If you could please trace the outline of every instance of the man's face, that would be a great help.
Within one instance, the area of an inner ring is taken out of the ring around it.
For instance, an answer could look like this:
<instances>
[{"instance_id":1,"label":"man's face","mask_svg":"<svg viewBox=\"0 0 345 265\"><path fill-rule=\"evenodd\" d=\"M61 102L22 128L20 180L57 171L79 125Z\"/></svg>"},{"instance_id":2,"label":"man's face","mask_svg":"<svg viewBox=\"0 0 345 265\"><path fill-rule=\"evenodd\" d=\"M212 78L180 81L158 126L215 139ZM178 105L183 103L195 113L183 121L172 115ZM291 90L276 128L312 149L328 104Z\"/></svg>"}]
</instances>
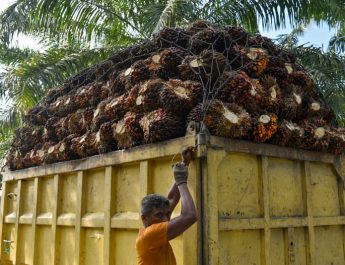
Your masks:
<instances>
[{"instance_id":1,"label":"man's face","mask_svg":"<svg viewBox=\"0 0 345 265\"><path fill-rule=\"evenodd\" d=\"M153 224L164 222L170 220L170 208L169 206L165 206L165 207L158 208L154 208L152 212L148 215L143 215L141 216L144 226L147 227Z\"/></svg>"}]
</instances>

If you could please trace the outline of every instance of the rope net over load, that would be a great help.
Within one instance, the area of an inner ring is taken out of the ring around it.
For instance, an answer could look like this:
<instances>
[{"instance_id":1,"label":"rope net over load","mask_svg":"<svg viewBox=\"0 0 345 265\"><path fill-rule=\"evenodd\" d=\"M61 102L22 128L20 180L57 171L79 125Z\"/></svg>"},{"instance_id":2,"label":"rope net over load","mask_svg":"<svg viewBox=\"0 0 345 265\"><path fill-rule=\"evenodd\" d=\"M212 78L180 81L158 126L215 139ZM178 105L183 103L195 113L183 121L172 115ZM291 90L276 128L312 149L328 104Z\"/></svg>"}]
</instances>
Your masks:
<instances>
[{"instance_id":1,"label":"rope net over load","mask_svg":"<svg viewBox=\"0 0 345 265\"><path fill-rule=\"evenodd\" d=\"M83 71L68 80L60 87L51 89L39 105L30 110L25 117L24 126L16 130L8 160L9 167L13 170L57 162L81 158L149 143L153 143L185 135L187 124L191 122L200 123L202 130L207 130L213 135L266 143L317 151L341 154L345 146L345 134L343 129L333 126L334 114L322 98L310 74L297 63L295 56L265 37L250 34L240 27L214 25L206 21L196 21L185 29L175 28L165 28L150 40L120 51L101 63Z\"/></svg>"}]
</instances>

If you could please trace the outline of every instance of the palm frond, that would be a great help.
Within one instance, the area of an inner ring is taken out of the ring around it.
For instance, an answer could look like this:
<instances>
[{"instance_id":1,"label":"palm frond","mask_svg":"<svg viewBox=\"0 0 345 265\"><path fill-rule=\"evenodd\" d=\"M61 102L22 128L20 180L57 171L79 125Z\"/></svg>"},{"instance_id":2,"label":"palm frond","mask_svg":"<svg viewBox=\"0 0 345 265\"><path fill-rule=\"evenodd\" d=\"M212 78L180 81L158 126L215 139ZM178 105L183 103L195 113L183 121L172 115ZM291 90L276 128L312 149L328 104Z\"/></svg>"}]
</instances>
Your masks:
<instances>
[{"instance_id":1,"label":"palm frond","mask_svg":"<svg viewBox=\"0 0 345 265\"><path fill-rule=\"evenodd\" d=\"M195 13L198 5L198 1L180 0L167 0L165 1L151 4L151 5L144 7L144 11L141 16L143 21L143 29L149 34L156 33L164 27L172 27L184 25L188 23L192 20L196 18ZM149 18L151 19L144 19Z\"/></svg>"},{"instance_id":2,"label":"palm frond","mask_svg":"<svg viewBox=\"0 0 345 265\"><path fill-rule=\"evenodd\" d=\"M345 54L345 35L339 36L340 35L335 35L337 36L334 36L330 39L329 44L328 50L331 51L338 52L336 53L341 53Z\"/></svg>"}]
</instances>

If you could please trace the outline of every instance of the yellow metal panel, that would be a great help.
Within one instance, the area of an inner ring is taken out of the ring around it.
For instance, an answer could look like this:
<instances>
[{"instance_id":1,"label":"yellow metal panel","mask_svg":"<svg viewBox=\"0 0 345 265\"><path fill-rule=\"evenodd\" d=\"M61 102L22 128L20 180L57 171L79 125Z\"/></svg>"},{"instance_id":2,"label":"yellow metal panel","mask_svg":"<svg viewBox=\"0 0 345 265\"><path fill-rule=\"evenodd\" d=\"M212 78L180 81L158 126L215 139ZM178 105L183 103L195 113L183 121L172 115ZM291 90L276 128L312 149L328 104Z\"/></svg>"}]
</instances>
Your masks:
<instances>
[{"instance_id":1,"label":"yellow metal panel","mask_svg":"<svg viewBox=\"0 0 345 265\"><path fill-rule=\"evenodd\" d=\"M19 228L19 234L17 252L18 252L17 261L20 265L20 263L27 264L33 264L33 238L34 240L33 230L31 225L20 225Z\"/></svg>"},{"instance_id":2,"label":"yellow metal panel","mask_svg":"<svg viewBox=\"0 0 345 265\"><path fill-rule=\"evenodd\" d=\"M52 238L51 227L49 226L38 226L36 230L37 235L36 236L36 241L37 239L36 246L37 255L36 260L36 264L34 265L42 265L53 264L52 256L49 247L52 243ZM41 254L44 253L43 255Z\"/></svg>"},{"instance_id":3,"label":"yellow metal panel","mask_svg":"<svg viewBox=\"0 0 345 265\"><path fill-rule=\"evenodd\" d=\"M34 188L34 181L33 179L31 180L23 180L22 183L21 190L22 188L21 197L21 202L20 211L20 215L28 213L32 214L34 205L33 206L34 197L36 194Z\"/></svg>"},{"instance_id":4,"label":"yellow metal panel","mask_svg":"<svg viewBox=\"0 0 345 265\"><path fill-rule=\"evenodd\" d=\"M118 213L131 212L138 212L140 203L140 187L138 184L140 183L139 179L140 175L140 166L139 162L134 164L127 164L120 166L115 167L113 171L113 179L114 191L112 200L113 210L112 214Z\"/></svg>"},{"instance_id":5,"label":"yellow metal panel","mask_svg":"<svg viewBox=\"0 0 345 265\"><path fill-rule=\"evenodd\" d=\"M325 226L323 227L315 227L315 255L316 265L323 265L327 264L338 265L345 265L344 256L343 242L344 238L343 227L339 226Z\"/></svg>"},{"instance_id":6,"label":"yellow metal panel","mask_svg":"<svg viewBox=\"0 0 345 265\"><path fill-rule=\"evenodd\" d=\"M3 228L3 231L2 240L6 240L6 242L4 242L4 252L2 252L1 257L1 261L4 261L8 263L14 261L16 253L15 252L14 242L15 240L16 229L14 224L5 224Z\"/></svg>"},{"instance_id":7,"label":"yellow metal panel","mask_svg":"<svg viewBox=\"0 0 345 265\"><path fill-rule=\"evenodd\" d=\"M111 258L110 265L132 265L137 264L137 258L135 248L135 242L138 232L138 230L115 229L112 229L111 234Z\"/></svg>"},{"instance_id":8,"label":"yellow metal panel","mask_svg":"<svg viewBox=\"0 0 345 265\"><path fill-rule=\"evenodd\" d=\"M77 172L60 176L60 185L61 185L59 194L58 207L58 216L65 213L74 213L74 215L76 211L77 199L77 188L76 190L77 182Z\"/></svg>"},{"instance_id":9,"label":"yellow metal panel","mask_svg":"<svg viewBox=\"0 0 345 265\"><path fill-rule=\"evenodd\" d=\"M173 253L174 252L177 264L182 264L186 265L193 264L192 262L193 260L191 256L190 254L188 260L192 261L191 262L186 264L184 262L184 255L187 255L188 257L188 253L184 253L183 250L183 236L179 236L170 242L171 245L173 249ZM188 240L188 239L189 238L185 239Z\"/></svg>"},{"instance_id":10,"label":"yellow metal panel","mask_svg":"<svg viewBox=\"0 0 345 265\"><path fill-rule=\"evenodd\" d=\"M270 210L271 216L278 217L282 216L286 217L291 216L302 216L306 214L302 195L302 181L301 166L299 162L285 159L273 158L269 158L268 172L269 178L269 188L270 206Z\"/></svg>"},{"instance_id":11,"label":"yellow metal panel","mask_svg":"<svg viewBox=\"0 0 345 265\"><path fill-rule=\"evenodd\" d=\"M311 178L312 200L312 206L313 210L312 212L313 216L336 216L340 214L340 208L338 194L338 188L337 177L334 171L331 166L323 163L310 163Z\"/></svg>"},{"instance_id":12,"label":"yellow metal panel","mask_svg":"<svg viewBox=\"0 0 345 265\"><path fill-rule=\"evenodd\" d=\"M81 251L80 265L88 265L103 264L103 256L102 254L104 246L104 236L103 229L82 229L82 233L81 247L80 251Z\"/></svg>"},{"instance_id":13,"label":"yellow metal panel","mask_svg":"<svg viewBox=\"0 0 345 265\"><path fill-rule=\"evenodd\" d=\"M209 159L209 163L212 165L216 165L215 170L210 176L212 178L218 178L218 211L220 216L231 217L256 217L263 216L262 198L258 197L261 193L261 188L259 185L259 167L260 165L256 156L246 154L232 153L227 155L221 160L213 160Z\"/></svg>"},{"instance_id":14,"label":"yellow metal panel","mask_svg":"<svg viewBox=\"0 0 345 265\"><path fill-rule=\"evenodd\" d=\"M53 204L54 206L54 201L56 198L54 192L54 181L53 177L45 177L40 179L40 182L38 194L38 201L37 214L38 216L43 213L48 213L52 214Z\"/></svg>"},{"instance_id":15,"label":"yellow metal panel","mask_svg":"<svg viewBox=\"0 0 345 265\"><path fill-rule=\"evenodd\" d=\"M7 188L6 192L3 197L5 201L4 212L5 217L8 215L15 215L17 210L17 206L18 188L18 182L13 182L7 182L8 187ZM9 197L10 194L14 196Z\"/></svg>"},{"instance_id":16,"label":"yellow metal panel","mask_svg":"<svg viewBox=\"0 0 345 265\"><path fill-rule=\"evenodd\" d=\"M219 262L215 264L224 265L238 265L261 264L261 255L265 255L262 252L262 247L263 239L262 241L263 230L243 230L241 231L224 231L219 234Z\"/></svg>"},{"instance_id":17,"label":"yellow metal panel","mask_svg":"<svg viewBox=\"0 0 345 265\"><path fill-rule=\"evenodd\" d=\"M75 231L74 227L58 227L57 231L56 240L56 264L59 265L69 265L73 264L75 252Z\"/></svg>"},{"instance_id":18,"label":"yellow metal panel","mask_svg":"<svg viewBox=\"0 0 345 265\"><path fill-rule=\"evenodd\" d=\"M89 170L84 172L85 189L85 193L83 195L85 204L84 207L84 213L94 213L103 212L104 210L104 182L105 170L106 169L102 168L101 169Z\"/></svg>"},{"instance_id":19,"label":"yellow metal panel","mask_svg":"<svg viewBox=\"0 0 345 265\"><path fill-rule=\"evenodd\" d=\"M307 252L306 247L306 242L307 238L306 237L305 228L294 228L293 236L289 238L288 234L287 229L271 229L271 260L272 264L299 264L297 265L307 264L306 255Z\"/></svg>"},{"instance_id":20,"label":"yellow metal panel","mask_svg":"<svg viewBox=\"0 0 345 265\"><path fill-rule=\"evenodd\" d=\"M154 193L161 194L165 196L166 196L173 182L172 168L172 164L175 163L180 162L179 157L175 157L174 161L172 161L173 157L167 157L169 158L161 159L157 160L151 163L150 164L149 177L149 181L151 185L149 185L149 189L148 193Z\"/></svg>"}]
</instances>

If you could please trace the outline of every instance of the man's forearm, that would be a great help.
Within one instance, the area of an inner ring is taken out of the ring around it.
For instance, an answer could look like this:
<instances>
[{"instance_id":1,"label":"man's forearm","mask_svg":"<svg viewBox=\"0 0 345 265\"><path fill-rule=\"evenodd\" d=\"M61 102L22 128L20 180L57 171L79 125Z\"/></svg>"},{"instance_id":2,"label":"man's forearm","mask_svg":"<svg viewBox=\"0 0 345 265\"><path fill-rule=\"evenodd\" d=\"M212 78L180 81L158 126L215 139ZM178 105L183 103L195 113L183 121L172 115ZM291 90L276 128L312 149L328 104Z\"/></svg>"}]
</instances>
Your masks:
<instances>
[{"instance_id":1,"label":"man's forearm","mask_svg":"<svg viewBox=\"0 0 345 265\"><path fill-rule=\"evenodd\" d=\"M189 190L187 184L184 183L178 186L179 192L181 195L181 201L182 207L181 212L181 216L183 216L188 219L193 223L195 222L197 218L197 214L194 202Z\"/></svg>"},{"instance_id":2,"label":"man's forearm","mask_svg":"<svg viewBox=\"0 0 345 265\"><path fill-rule=\"evenodd\" d=\"M168 194L168 199L170 204L170 208L171 212L173 211L179 201L180 197L180 193L178 188L176 184L174 183L173 183Z\"/></svg>"}]
</instances>

